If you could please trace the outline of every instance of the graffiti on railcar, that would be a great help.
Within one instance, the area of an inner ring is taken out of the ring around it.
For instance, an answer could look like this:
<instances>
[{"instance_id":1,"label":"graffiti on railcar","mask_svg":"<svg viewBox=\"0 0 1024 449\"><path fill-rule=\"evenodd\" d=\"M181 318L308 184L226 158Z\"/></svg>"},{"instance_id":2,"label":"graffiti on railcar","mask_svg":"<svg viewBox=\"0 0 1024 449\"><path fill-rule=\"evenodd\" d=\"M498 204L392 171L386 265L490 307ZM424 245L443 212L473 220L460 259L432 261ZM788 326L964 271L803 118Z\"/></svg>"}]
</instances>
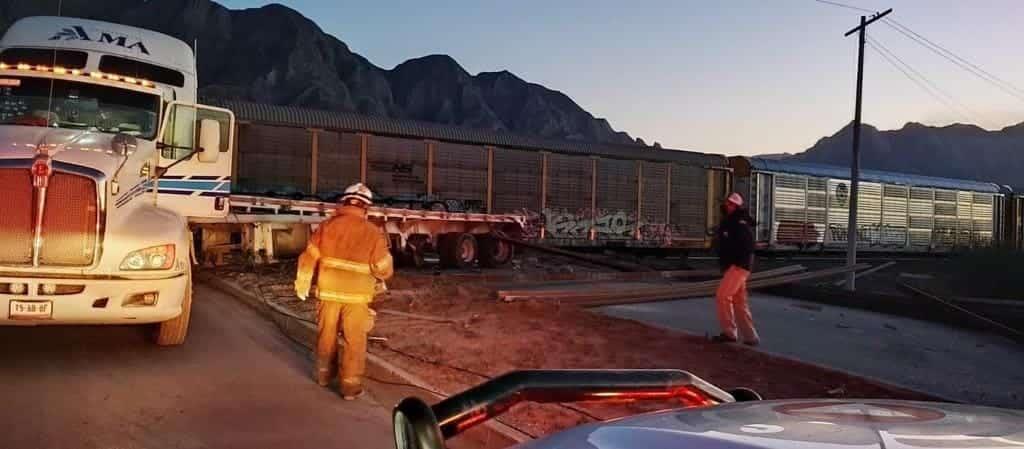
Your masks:
<instances>
[{"instance_id":1,"label":"graffiti on railcar","mask_svg":"<svg viewBox=\"0 0 1024 449\"><path fill-rule=\"evenodd\" d=\"M884 224L866 224L858 226L857 237L859 243L871 246L893 246L898 247L907 245L908 233L908 229L904 227L895 226ZM842 224L829 224L828 229L830 240L835 243L844 243L848 240L847 226Z\"/></svg>"},{"instance_id":2,"label":"graffiti on railcar","mask_svg":"<svg viewBox=\"0 0 1024 449\"><path fill-rule=\"evenodd\" d=\"M819 243L823 241L824 233L819 231L815 224L789 220L777 222L776 227L776 243L784 245L803 245L813 243Z\"/></svg>"},{"instance_id":3,"label":"graffiti on railcar","mask_svg":"<svg viewBox=\"0 0 1024 449\"><path fill-rule=\"evenodd\" d=\"M643 240L656 241L660 242L664 245L670 246L682 240L703 238L704 236L699 234L695 235L688 234L686 227L677 224L641 222L640 231Z\"/></svg>"},{"instance_id":4,"label":"graffiti on railcar","mask_svg":"<svg viewBox=\"0 0 1024 449\"><path fill-rule=\"evenodd\" d=\"M560 208L547 208L540 212L529 210L516 211L526 217L526 224L523 231L525 238L540 239L542 228L547 238L584 240L590 238L592 229L596 240L624 240L635 239L638 229L642 239L648 241L656 241L669 245L678 240L688 237L685 227L674 224L651 222L642 219L638 224L635 212L622 210L608 210L598 209L594 214L588 209L575 210Z\"/></svg>"},{"instance_id":5,"label":"graffiti on railcar","mask_svg":"<svg viewBox=\"0 0 1024 449\"><path fill-rule=\"evenodd\" d=\"M380 160L368 161L368 166L371 176L381 181L386 180L390 181L395 186L400 186L410 188L414 191L419 190L426 182L425 167L415 163Z\"/></svg>"},{"instance_id":6,"label":"graffiti on railcar","mask_svg":"<svg viewBox=\"0 0 1024 449\"><path fill-rule=\"evenodd\" d=\"M589 238L592 228L598 237L605 239L627 239L633 237L636 227L636 220L634 215L625 211L614 211L598 210L592 214L589 209L585 209L574 211L566 209L549 209L543 211L544 226L548 235L555 238L582 239Z\"/></svg>"}]
</instances>

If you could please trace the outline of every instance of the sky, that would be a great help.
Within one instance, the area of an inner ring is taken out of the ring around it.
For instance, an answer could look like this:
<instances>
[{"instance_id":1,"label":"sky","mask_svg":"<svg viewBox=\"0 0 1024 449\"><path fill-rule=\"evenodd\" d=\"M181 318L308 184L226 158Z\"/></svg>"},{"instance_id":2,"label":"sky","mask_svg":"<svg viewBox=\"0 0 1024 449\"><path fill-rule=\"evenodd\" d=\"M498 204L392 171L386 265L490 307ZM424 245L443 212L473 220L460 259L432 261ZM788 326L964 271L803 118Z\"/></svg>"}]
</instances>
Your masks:
<instances>
[{"instance_id":1,"label":"sky","mask_svg":"<svg viewBox=\"0 0 1024 449\"><path fill-rule=\"evenodd\" d=\"M456 0L431 1L415 0L279 0L308 17L375 64L388 69L410 58L442 53L453 56L469 73L508 70L525 79L565 93L597 117L607 118L614 128L670 148L743 155L803 151L853 120L858 40L842 34L858 24L861 12L809 0L520 0L512 1ZM915 84L870 47L865 50L863 121L882 129L900 129L907 121L928 124L973 123L992 130L1024 121L1024 63L1019 45L1024 39L1024 0L835 0L844 4L874 10L894 8L890 18L1012 86L1001 89L967 72L896 31L893 26L880 22L869 26L869 35L926 80ZM232 9L259 7L270 2L259 0L218 0ZM1016 96L1004 91L1020 88Z\"/></svg>"}]
</instances>

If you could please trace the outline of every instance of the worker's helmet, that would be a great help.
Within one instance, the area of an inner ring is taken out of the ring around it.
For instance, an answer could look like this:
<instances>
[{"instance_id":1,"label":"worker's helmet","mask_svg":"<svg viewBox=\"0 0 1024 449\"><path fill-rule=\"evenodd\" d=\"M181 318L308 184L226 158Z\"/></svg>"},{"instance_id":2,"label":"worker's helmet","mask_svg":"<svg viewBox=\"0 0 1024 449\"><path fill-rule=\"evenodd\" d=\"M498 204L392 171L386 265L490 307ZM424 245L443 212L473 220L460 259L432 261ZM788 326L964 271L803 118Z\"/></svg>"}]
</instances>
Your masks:
<instances>
[{"instance_id":1,"label":"worker's helmet","mask_svg":"<svg viewBox=\"0 0 1024 449\"><path fill-rule=\"evenodd\" d=\"M360 202L365 206L369 206L373 204L373 194L371 190L362 183L357 183L346 188L342 197L341 198L341 202L345 204L351 204L356 201Z\"/></svg>"},{"instance_id":2,"label":"worker's helmet","mask_svg":"<svg viewBox=\"0 0 1024 449\"><path fill-rule=\"evenodd\" d=\"M739 193L733 192L728 196L726 201L732 203L738 207L742 207L743 205L743 199L741 195Z\"/></svg>"}]
</instances>

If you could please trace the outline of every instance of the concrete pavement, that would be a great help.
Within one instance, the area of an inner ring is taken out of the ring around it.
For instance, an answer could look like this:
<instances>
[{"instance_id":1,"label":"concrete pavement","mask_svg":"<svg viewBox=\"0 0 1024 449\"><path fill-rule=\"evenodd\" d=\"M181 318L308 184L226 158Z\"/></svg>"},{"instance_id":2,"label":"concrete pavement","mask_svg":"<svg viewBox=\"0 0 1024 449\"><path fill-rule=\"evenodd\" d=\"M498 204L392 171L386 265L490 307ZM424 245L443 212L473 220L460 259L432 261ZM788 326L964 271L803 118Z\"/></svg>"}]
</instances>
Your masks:
<instances>
[{"instance_id":1,"label":"concrete pavement","mask_svg":"<svg viewBox=\"0 0 1024 449\"><path fill-rule=\"evenodd\" d=\"M151 344L139 326L71 327L0 327L0 447L157 449L166 448L392 448L390 410L369 400L348 402L309 381L310 365L309 354L282 335L272 324L247 307L209 287L197 285L189 339L183 347L161 348Z\"/></svg>"},{"instance_id":2,"label":"concrete pavement","mask_svg":"<svg viewBox=\"0 0 1024 449\"><path fill-rule=\"evenodd\" d=\"M1024 408L1024 347L1001 336L952 328L947 326L905 318L753 293L750 299L753 316L762 340L759 350L799 360L827 366L958 401L988 405ZM610 315L639 321L655 326L702 335L719 333L713 298L604 307L597 310Z\"/></svg>"}]
</instances>

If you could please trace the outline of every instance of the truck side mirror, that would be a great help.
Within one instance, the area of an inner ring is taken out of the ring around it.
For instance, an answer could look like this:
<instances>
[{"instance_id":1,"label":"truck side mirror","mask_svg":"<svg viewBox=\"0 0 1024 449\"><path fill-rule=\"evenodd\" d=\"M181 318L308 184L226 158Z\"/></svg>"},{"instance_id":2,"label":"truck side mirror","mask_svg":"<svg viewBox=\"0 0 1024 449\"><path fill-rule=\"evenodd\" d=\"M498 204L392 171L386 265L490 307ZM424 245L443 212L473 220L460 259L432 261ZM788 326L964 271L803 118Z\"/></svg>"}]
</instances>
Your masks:
<instances>
[{"instance_id":1,"label":"truck side mirror","mask_svg":"<svg viewBox=\"0 0 1024 449\"><path fill-rule=\"evenodd\" d=\"M217 120L211 119L201 119L200 124L198 158L199 162L206 163L215 163L219 159L219 155L221 151L220 144L221 140L220 131L220 124Z\"/></svg>"}]
</instances>

